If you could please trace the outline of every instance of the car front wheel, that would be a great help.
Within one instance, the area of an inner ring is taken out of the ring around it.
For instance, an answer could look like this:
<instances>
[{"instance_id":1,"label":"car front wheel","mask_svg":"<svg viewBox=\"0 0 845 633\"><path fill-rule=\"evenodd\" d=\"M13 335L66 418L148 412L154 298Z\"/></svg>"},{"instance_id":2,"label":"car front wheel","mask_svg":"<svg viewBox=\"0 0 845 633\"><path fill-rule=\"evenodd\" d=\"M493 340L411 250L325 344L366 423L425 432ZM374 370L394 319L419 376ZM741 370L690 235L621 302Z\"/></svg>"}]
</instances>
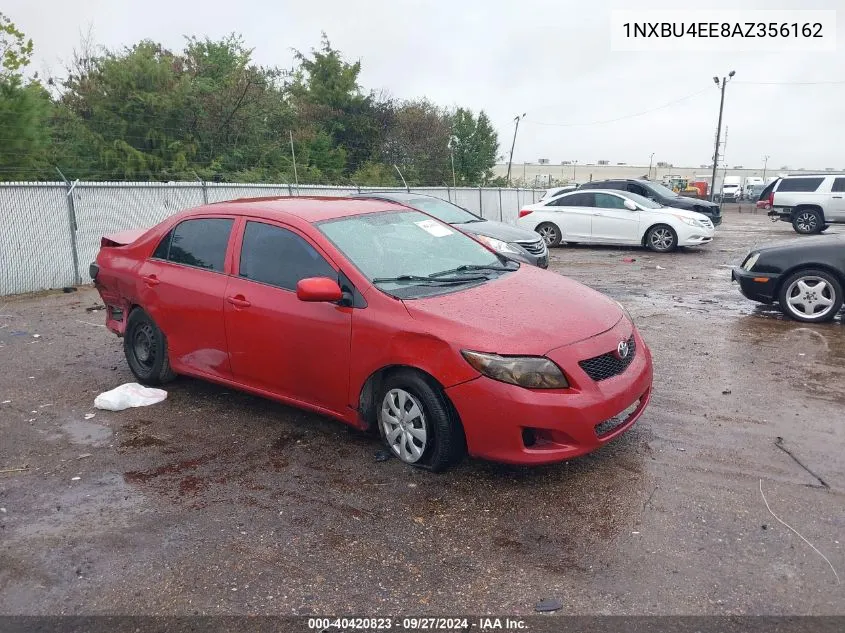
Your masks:
<instances>
[{"instance_id":1,"label":"car front wheel","mask_svg":"<svg viewBox=\"0 0 845 633\"><path fill-rule=\"evenodd\" d=\"M129 316L124 334L124 350L130 369L139 382L146 385L159 385L173 380L177 376L170 367L166 338L164 334L148 314L142 308L135 308Z\"/></svg>"},{"instance_id":2,"label":"car front wheel","mask_svg":"<svg viewBox=\"0 0 845 633\"><path fill-rule=\"evenodd\" d=\"M677 248L678 242L677 234L670 226L664 225L656 225L648 230L645 241L647 247L651 250L657 252L669 252L673 251Z\"/></svg>"},{"instance_id":3,"label":"car front wheel","mask_svg":"<svg viewBox=\"0 0 845 633\"><path fill-rule=\"evenodd\" d=\"M441 390L413 370L401 370L392 374L384 381L378 400L377 418L380 435L393 456L410 465L424 467L436 472L442 471L462 456L464 451L463 434L458 421L453 416Z\"/></svg>"},{"instance_id":4,"label":"car front wheel","mask_svg":"<svg viewBox=\"0 0 845 633\"><path fill-rule=\"evenodd\" d=\"M808 269L791 274L782 284L779 295L779 301L781 308L787 316L802 322L823 322L832 320L837 314L843 303L843 292L840 282L827 272L822 270Z\"/></svg>"}]
</instances>

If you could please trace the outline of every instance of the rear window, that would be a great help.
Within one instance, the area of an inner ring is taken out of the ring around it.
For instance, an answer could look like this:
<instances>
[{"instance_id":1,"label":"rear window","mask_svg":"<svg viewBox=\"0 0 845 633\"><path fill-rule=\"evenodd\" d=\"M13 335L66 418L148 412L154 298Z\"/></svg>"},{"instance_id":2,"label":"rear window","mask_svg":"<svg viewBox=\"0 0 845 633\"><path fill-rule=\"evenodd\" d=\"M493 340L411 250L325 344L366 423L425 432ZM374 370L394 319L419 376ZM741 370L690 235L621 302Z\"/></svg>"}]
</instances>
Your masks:
<instances>
[{"instance_id":1,"label":"rear window","mask_svg":"<svg viewBox=\"0 0 845 633\"><path fill-rule=\"evenodd\" d=\"M765 199L769 197L777 184L778 184L779 180L775 180L769 184L765 186L765 187L760 194L760 199Z\"/></svg>"},{"instance_id":2,"label":"rear window","mask_svg":"<svg viewBox=\"0 0 845 633\"><path fill-rule=\"evenodd\" d=\"M816 191L819 186L825 178L819 177L817 178L791 178L782 180L777 190L779 192L811 192Z\"/></svg>"}]
</instances>

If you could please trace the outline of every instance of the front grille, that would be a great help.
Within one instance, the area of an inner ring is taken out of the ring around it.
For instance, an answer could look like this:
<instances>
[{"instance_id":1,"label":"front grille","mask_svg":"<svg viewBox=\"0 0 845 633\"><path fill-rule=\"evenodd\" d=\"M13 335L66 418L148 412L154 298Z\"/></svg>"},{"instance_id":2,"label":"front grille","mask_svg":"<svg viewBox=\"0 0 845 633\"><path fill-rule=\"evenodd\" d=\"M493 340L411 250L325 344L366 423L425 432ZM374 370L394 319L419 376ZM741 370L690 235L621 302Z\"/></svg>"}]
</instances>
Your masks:
<instances>
[{"instance_id":1,"label":"front grille","mask_svg":"<svg viewBox=\"0 0 845 633\"><path fill-rule=\"evenodd\" d=\"M629 348L629 353L627 357L623 359L618 356L616 351L611 352L589 359L578 362L580 366L589 377L598 382L621 374L632 362L636 354L636 344L633 334L627 341Z\"/></svg>"},{"instance_id":2,"label":"front grille","mask_svg":"<svg viewBox=\"0 0 845 633\"><path fill-rule=\"evenodd\" d=\"M545 242L541 239L533 242L517 242L517 244L533 255L542 255L546 250Z\"/></svg>"}]
</instances>

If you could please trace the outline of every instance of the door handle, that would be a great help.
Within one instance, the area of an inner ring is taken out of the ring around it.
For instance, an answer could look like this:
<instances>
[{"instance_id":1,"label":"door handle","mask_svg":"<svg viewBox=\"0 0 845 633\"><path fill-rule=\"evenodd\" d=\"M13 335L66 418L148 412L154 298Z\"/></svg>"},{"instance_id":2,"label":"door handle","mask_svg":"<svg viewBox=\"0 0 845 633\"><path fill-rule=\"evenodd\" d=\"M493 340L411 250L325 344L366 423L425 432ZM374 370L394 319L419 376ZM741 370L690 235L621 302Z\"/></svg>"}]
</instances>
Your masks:
<instances>
[{"instance_id":1,"label":"door handle","mask_svg":"<svg viewBox=\"0 0 845 633\"><path fill-rule=\"evenodd\" d=\"M594 216L603 217L604 214L602 213L597 213L599 212L591 214Z\"/></svg>"},{"instance_id":2,"label":"door handle","mask_svg":"<svg viewBox=\"0 0 845 633\"><path fill-rule=\"evenodd\" d=\"M142 277L142 279L147 286L151 287L159 284L160 282L155 274L150 274Z\"/></svg>"},{"instance_id":3,"label":"door handle","mask_svg":"<svg viewBox=\"0 0 845 633\"><path fill-rule=\"evenodd\" d=\"M227 297L227 301L234 306L239 308L243 308L250 307L251 303L242 296L244 295L238 295Z\"/></svg>"},{"instance_id":4,"label":"door handle","mask_svg":"<svg viewBox=\"0 0 845 633\"><path fill-rule=\"evenodd\" d=\"M844 197L842 196L831 196L836 199L840 199Z\"/></svg>"}]
</instances>

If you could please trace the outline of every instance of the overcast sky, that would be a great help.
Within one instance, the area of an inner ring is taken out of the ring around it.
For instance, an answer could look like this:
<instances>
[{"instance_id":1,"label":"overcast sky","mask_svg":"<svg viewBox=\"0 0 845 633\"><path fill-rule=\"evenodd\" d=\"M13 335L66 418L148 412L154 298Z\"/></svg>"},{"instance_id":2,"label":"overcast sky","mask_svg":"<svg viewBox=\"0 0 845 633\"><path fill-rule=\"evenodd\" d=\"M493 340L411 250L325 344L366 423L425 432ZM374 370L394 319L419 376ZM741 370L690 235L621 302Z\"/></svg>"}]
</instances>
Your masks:
<instances>
[{"instance_id":1,"label":"overcast sky","mask_svg":"<svg viewBox=\"0 0 845 633\"><path fill-rule=\"evenodd\" d=\"M440 104L486 110L499 131L500 153L507 156L513 132L513 116L526 112L514 151L514 162L538 160L592 162L604 160L648 165L650 155L679 166L706 164L712 155L720 94L711 77L736 70L735 80L728 84L724 122L728 129L726 159L729 165L759 166L767 153L770 167L845 168L845 6L840 0L748 1L717 2L717 6L746 9L763 8L840 9L837 26L838 46L836 52L788 53L697 53L611 52L609 31L611 9L705 9L700 1L529 0L525 2L497 0L318 0L309 2L277 0L132 0L4 0L2 9L35 43L34 69L58 73L89 25L98 44L115 49L147 37L179 50L186 34L217 38L233 31L243 34L259 64L291 67L293 47L305 51L317 45L323 30L348 59L362 61L361 83L365 89L385 90L400 98L426 97ZM813 85L761 85L741 82L814 82L842 82ZM673 101L674 105L612 123L594 124L657 108Z\"/></svg>"}]
</instances>

